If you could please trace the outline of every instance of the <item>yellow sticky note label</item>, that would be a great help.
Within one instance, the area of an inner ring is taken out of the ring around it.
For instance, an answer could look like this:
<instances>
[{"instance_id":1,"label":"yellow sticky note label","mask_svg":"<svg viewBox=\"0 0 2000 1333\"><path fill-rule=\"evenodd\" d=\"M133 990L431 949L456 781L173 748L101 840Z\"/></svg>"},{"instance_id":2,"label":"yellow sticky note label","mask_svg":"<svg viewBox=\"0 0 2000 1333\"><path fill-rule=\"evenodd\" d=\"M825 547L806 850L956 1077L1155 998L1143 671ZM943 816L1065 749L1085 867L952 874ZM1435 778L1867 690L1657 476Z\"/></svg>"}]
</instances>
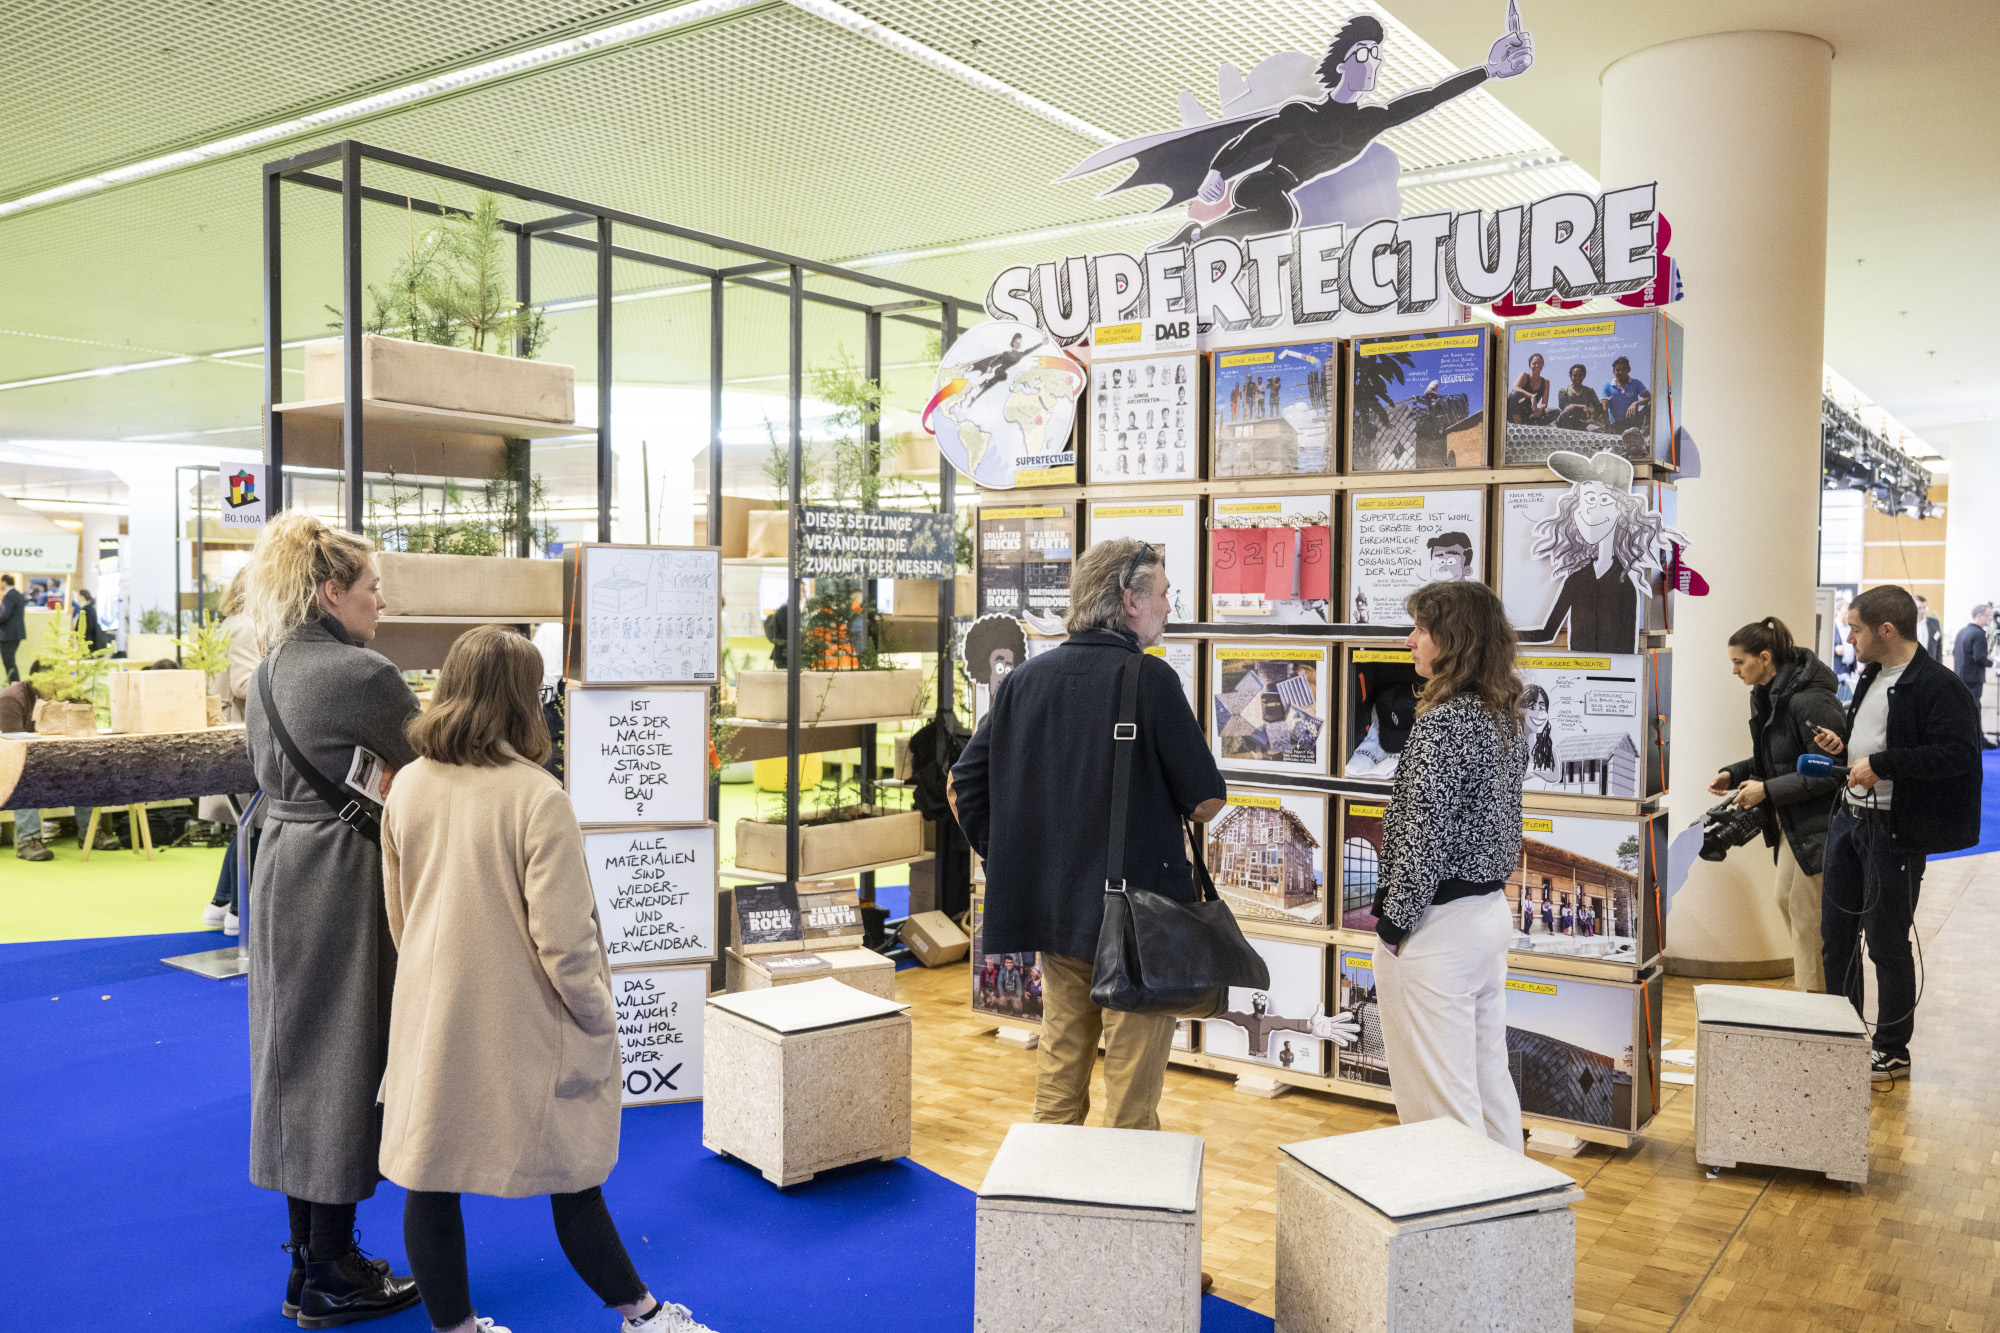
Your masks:
<instances>
[{"instance_id":1,"label":"yellow sticky note label","mask_svg":"<svg viewBox=\"0 0 2000 1333\"><path fill-rule=\"evenodd\" d=\"M1511 990L1552 996L1558 993L1558 987L1551 983L1532 982L1511 978L1506 981L1506 989Z\"/></svg>"},{"instance_id":2,"label":"yellow sticky note label","mask_svg":"<svg viewBox=\"0 0 2000 1333\"><path fill-rule=\"evenodd\" d=\"M1185 513L1185 505L1180 503L1147 505L1111 505L1094 508L1092 512L1095 518L1152 517L1182 517Z\"/></svg>"},{"instance_id":3,"label":"yellow sticky note label","mask_svg":"<svg viewBox=\"0 0 2000 1333\"><path fill-rule=\"evenodd\" d=\"M1230 793L1226 795L1226 804L1276 809L1281 807L1280 798L1273 796Z\"/></svg>"},{"instance_id":4,"label":"yellow sticky note label","mask_svg":"<svg viewBox=\"0 0 2000 1333\"><path fill-rule=\"evenodd\" d=\"M1418 510L1424 507L1424 497L1419 495L1407 496L1379 496L1357 497L1356 508L1361 511L1403 510Z\"/></svg>"},{"instance_id":5,"label":"yellow sticky note label","mask_svg":"<svg viewBox=\"0 0 2000 1333\"><path fill-rule=\"evenodd\" d=\"M1033 507L981 510L978 516L983 520L1042 518L1058 518L1064 516L1064 510L1058 506Z\"/></svg>"},{"instance_id":6,"label":"yellow sticky note label","mask_svg":"<svg viewBox=\"0 0 2000 1333\"><path fill-rule=\"evenodd\" d=\"M1221 355L1220 364L1224 368L1231 367L1274 363L1276 354L1272 351L1258 351L1227 354Z\"/></svg>"},{"instance_id":7,"label":"yellow sticky note label","mask_svg":"<svg viewBox=\"0 0 2000 1333\"><path fill-rule=\"evenodd\" d=\"M1341 959L1341 966L1372 971L1372 956L1363 954L1342 954Z\"/></svg>"},{"instance_id":8,"label":"yellow sticky note label","mask_svg":"<svg viewBox=\"0 0 2000 1333\"><path fill-rule=\"evenodd\" d=\"M1057 467L1038 469L1018 469L1015 474L1015 485L1020 486L1032 486L1074 484L1076 480L1076 469L1073 464Z\"/></svg>"},{"instance_id":9,"label":"yellow sticky note label","mask_svg":"<svg viewBox=\"0 0 2000 1333\"><path fill-rule=\"evenodd\" d=\"M1219 660L1309 661L1323 661L1326 650L1311 648L1288 648L1247 646L1243 647L1217 648L1216 655Z\"/></svg>"},{"instance_id":10,"label":"yellow sticky note label","mask_svg":"<svg viewBox=\"0 0 2000 1333\"><path fill-rule=\"evenodd\" d=\"M1357 663L1411 663L1413 660L1411 650L1379 649L1360 649L1353 653L1352 660Z\"/></svg>"},{"instance_id":11,"label":"yellow sticky note label","mask_svg":"<svg viewBox=\"0 0 2000 1333\"><path fill-rule=\"evenodd\" d=\"M1364 804L1351 804L1347 807L1347 811L1350 816L1369 818L1383 818L1386 813L1386 807L1382 805Z\"/></svg>"},{"instance_id":12,"label":"yellow sticky note label","mask_svg":"<svg viewBox=\"0 0 2000 1333\"><path fill-rule=\"evenodd\" d=\"M1256 501L1222 502L1216 504L1215 509L1216 514L1277 514L1282 512L1282 501Z\"/></svg>"},{"instance_id":13,"label":"yellow sticky note label","mask_svg":"<svg viewBox=\"0 0 2000 1333\"><path fill-rule=\"evenodd\" d=\"M1558 656L1521 656L1516 659L1516 669L1531 669L1597 671L1610 671L1613 665L1610 657Z\"/></svg>"},{"instance_id":14,"label":"yellow sticky note label","mask_svg":"<svg viewBox=\"0 0 2000 1333\"><path fill-rule=\"evenodd\" d=\"M1523 818L1521 825L1523 832L1537 832L1550 833L1554 832L1552 819Z\"/></svg>"},{"instance_id":15,"label":"yellow sticky note label","mask_svg":"<svg viewBox=\"0 0 2000 1333\"><path fill-rule=\"evenodd\" d=\"M1608 320L1568 325L1527 327L1515 330L1513 336L1516 342L1588 336L1610 336L1614 331L1614 323Z\"/></svg>"},{"instance_id":16,"label":"yellow sticky note label","mask_svg":"<svg viewBox=\"0 0 2000 1333\"><path fill-rule=\"evenodd\" d=\"M1385 355L1442 349L1475 347L1479 345L1482 335L1476 332L1439 337L1357 344L1357 353L1361 355Z\"/></svg>"},{"instance_id":17,"label":"yellow sticky note label","mask_svg":"<svg viewBox=\"0 0 2000 1333\"><path fill-rule=\"evenodd\" d=\"M1095 346L1107 346L1119 344L1130 344L1142 341L1143 327L1141 321L1123 324L1097 327L1093 340Z\"/></svg>"}]
</instances>

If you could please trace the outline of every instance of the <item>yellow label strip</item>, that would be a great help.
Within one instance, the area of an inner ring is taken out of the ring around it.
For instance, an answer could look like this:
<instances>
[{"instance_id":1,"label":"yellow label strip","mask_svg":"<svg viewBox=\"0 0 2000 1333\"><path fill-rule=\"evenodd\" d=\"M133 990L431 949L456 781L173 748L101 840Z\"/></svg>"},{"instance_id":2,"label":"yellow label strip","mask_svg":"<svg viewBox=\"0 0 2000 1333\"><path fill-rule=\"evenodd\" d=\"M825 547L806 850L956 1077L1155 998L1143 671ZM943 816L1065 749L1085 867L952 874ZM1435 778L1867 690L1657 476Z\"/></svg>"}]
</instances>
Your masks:
<instances>
[{"instance_id":1,"label":"yellow label strip","mask_svg":"<svg viewBox=\"0 0 2000 1333\"><path fill-rule=\"evenodd\" d=\"M1049 518L1065 516L1063 508L1058 506L1033 507L981 510L978 515L981 519L1006 519Z\"/></svg>"},{"instance_id":2,"label":"yellow label strip","mask_svg":"<svg viewBox=\"0 0 2000 1333\"><path fill-rule=\"evenodd\" d=\"M1413 659L1411 650L1375 649L1360 649L1353 653L1352 660L1357 663L1411 663Z\"/></svg>"},{"instance_id":3,"label":"yellow label strip","mask_svg":"<svg viewBox=\"0 0 2000 1333\"><path fill-rule=\"evenodd\" d=\"M1510 990L1554 996L1559 992L1556 985L1549 983L1532 982L1511 978L1506 981L1506 989Z\"/></svg>"},{"instance_id":4,"label":"yellow label strip","mask_svg":"<svg viewBox=\"0 0 2000 1333\"><path fill-rule=\"evenodd\" d=\"M1357 354L1362 355L1387 355L1425 350L1477 347L1484 335L1475 333L1357 345Z\"/></svg>"},{"instance_id":5,"label":"yellow label strip","mask_svg":"<svg viewBox=\"0 0 2000 1333\"><path fill-rule=\"evenodd\" d=\"M1324 660L1326 650L1322 648L1290 648L1233 647L1216 649L1217 660L1315 661Z\"/></svg>"},{"instance_id":6,"label":"yellow label strip","mask_svg":"<svg viewBox=\"0 0 2000 1333\"><path fill-rule=\"evenodd\" d=\"M1558 656L1522 656L1516 658L1516 669L1572 670L1587 671L1610 671L1613 665L1610 657Z\"/></svg>"},{"instance_id":7,"label":"yellow label strip","mask_svg":"<svg viewBox=\"0 0 2000 1333\"><path fill-rule=\"evenodd\" d=\"M1093 508L1092 515L1097 518L1142 517L1180 517L1185 515L1185 504L1169 504L1141 505L1110 505Z\"/></svg>"},{"instance_id":8,"label":"yellow label strip","mask_svg":"<svg viewBox=\"0 0 2000 1333\"><path fill-rule=\"evenodd\" d=\"M1282 512L1282 501L1245 501L1217 503L1214 511L1219 514L1276 514Z\"/></svg>"},{"instance_id":9,"label":"yellow label strip","mask_svg":"<svg viewBox=\"0 0 2000 1333\"><path fill-rule=\"evenodd\" d=\"M1226 804L1267 808L1282 808L1280 798L1273 796L1256 795L1237 793L1229 793L1226 797Z\"/></svg>"},{"instance_id":10,"label":"yellow label strip","mask_svg":"<svg viewBox=\"0 0 2000 1333\"><path fill-rule=\"evenodd\" d=\"M1360 511L1403 510L1418 510L1424 507L1424 497L1420 495L1408 496L1381 496L1357 497L1356 508Z\"/></svg>"},{"instance_id":11,"label":"yellow label strip","mask_svg":"<svg viewBox=\"0 0 2000 1333\"><path fill-rule=\"evenodd\" d=\"M1386 807L1381 805L1363 804L1350 804L1347 808L1347 813L1353 816L1369 818L1380 818L1386 815Z\"/></svg>"},{"instance_id":12,"label":"yellow label strip","mask_svg":"<svg viewBox=\"0 0 2000 1333\"><path fill-rule=\"evenodd\" d=\"M1589 336L1609 336L1614 332L1615 324L1608 319L1594 322L1566 325L1529 327L1516 329L1513 334L1514 340L1518 342Z\"/></svg>"},{"instance_id":13,"label":"yellow label strip","mask_svg":"<svg viewBox=\"0 0 2000 1333\"><path fill-rule=\"evenodd\" d=\"M1220 359L1220 365L1225 368L1230 367L1273 363L1277 354L1272 351L1259 351L1228 354L1224 354Z\"/></svg>"}]
</instances>

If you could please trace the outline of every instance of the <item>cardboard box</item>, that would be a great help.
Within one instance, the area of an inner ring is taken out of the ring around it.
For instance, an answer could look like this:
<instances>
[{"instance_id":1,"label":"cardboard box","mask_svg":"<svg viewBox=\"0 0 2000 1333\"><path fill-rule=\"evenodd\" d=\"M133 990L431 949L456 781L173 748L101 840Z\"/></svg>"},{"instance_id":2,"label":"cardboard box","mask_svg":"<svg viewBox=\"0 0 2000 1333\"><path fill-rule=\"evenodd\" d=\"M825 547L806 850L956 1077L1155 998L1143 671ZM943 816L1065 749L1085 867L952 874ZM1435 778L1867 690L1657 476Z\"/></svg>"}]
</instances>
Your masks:
<instances>
[{"instance_id":1,"label":"cardboard box","mask_svg":"<svg viewBox=\"0 0 2000 1333\"><path fill-rule=\"evenodd\" d=\"M202 730L208 726L205 676L194 670L138 670L113 673L108 677L113 731L131 733L157 733Z\"/></svg>"},{"instance_id":2,"label":"cardboard box","mask_svg":"<svg viewBox=\"0 0 2000 1333\"><path fill-rule=\"evenodd\" d=\"M938 595L941 581L924 579L898 579L894 581L892 615L936 618L938 612ZM958 574L954 581L954 612L958 617L972 614L976 596L974 575Z\"/></svg>"},{"instance_id":3,"label":"cardboard box","mask_svg":"<svg viewBox=\"0 0 2000 1333\"><path fill-rule=\"evenodd\" d=\"M785 559L789 552L789 536L791 528L791 515L789 511L775 509L753 510L746 512L746 541L744 554L749 557Z\"/></svg>"},{"instance_id":4,"label":"cardboard box","mask_svg":"<svg viewBox=\"0 0 2000 1333\"><path fill-rule=\"evenodd\" d=\"M901 928L901 940L922 965L928 968L955 962L966 956L970 947L969 937L943 912L933 910L911 914Z\"/></svg>"},{"instance_id":5,"label":"cardboard box","mask_svg":"<svg viewBox=\"0 0 2000 1333\"><path fill-rule=\"evenodd\" d=\"M575 421L574 367L365 334L362 352L362 395L366 399L566 424ZM334 338L307 343L304 349L304 394L306 401L344 398L344 339Z\"/></svg>"}]
</instances>

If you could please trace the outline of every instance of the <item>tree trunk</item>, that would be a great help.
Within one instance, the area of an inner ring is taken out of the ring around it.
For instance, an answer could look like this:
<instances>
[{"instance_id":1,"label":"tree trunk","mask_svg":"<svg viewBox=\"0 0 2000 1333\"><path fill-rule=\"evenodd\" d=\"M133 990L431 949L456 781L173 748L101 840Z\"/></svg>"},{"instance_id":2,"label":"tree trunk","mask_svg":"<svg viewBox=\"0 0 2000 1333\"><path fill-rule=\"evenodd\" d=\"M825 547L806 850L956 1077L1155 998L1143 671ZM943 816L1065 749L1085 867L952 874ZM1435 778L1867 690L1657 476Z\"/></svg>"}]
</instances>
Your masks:
<instances>
[{"instance_id":1,"label":"tree trunk","mask_svg":"<svg viewBox=\"0 0 2000 1333\"><path fill-rule=\"evenodd\" d=\"M105 735L89 738L0 739L0 809L46 808L81 805L114 807L136 803L252 791L258 786L248 755L245 729L240 725L185 732Z\"/></svg>"}]
</instances>

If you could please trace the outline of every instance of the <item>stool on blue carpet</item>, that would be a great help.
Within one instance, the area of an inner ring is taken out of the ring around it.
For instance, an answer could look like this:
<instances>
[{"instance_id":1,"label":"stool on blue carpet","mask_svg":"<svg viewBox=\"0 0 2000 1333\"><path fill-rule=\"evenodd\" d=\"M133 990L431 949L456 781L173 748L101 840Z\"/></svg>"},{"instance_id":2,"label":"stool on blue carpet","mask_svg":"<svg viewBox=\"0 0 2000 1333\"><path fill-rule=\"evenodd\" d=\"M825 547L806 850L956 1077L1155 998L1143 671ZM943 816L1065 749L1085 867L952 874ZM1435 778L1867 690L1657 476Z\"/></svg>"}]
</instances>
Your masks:
<instances>
[{"instance_id":1,"label":"stool on blue carpet","mask_svg":"<svg viewBox=\"0 0 2000 1333\"><path fill-rule=\"evenodd\" d=\"M748 1162L780 1188L798 1183L822 1171L864 1160L896 1160L910 1151L911 1023L904 1006L826 978L709 998L704 1025L702 1142L710 1150Z\"/></svg>"},{"instance_id":2,"label":"stool on blue carpet","mask_svg":"<svg viewBox=\"0 0 2000 1333\"><path fill-rule=\"evenodd\" d=\"M1865 1024L1844 996L1741 986L1701 985L1694 988L1697 1011L1695 1107L1696 1161L1711 1167L1734 1167L1743 1162L1825 1173L1830 1179L1861 1184L1867 1182L1870 1117L1870 1042Z\"/></svg>"},{"instance_id":3,"label":"stool on blue carpet","mask_svg":"<svg viewBox=\"0 0 2000 1333\"><path fill-rule=\"evenodd\" d=\"M1277 1176L1276 1263L1276 1328L1281 1333L1419 1333L1474 1328L1502 1333L1536 1333L1572 1327L1576 1219L1567 1205L1584 1195L1569 1177L1452 1120L1440 1119L1283 1145Z\"/></svg>"},{"instance_id":4,"label":"stool on blue carpet","mask_svg":"<svg viewBox=\"0 0 2000 1333\"><path fill-rule=\"evenodd\" d=\"M1202 1138L1183 1134L1051 1124L1016 1124L1009 1130L979 1191L976 1218L975 1333L1041 1333L1114 1328L1121 1333L1197 1333L1200 1328Z\"/></svg>"}]
</instances>

